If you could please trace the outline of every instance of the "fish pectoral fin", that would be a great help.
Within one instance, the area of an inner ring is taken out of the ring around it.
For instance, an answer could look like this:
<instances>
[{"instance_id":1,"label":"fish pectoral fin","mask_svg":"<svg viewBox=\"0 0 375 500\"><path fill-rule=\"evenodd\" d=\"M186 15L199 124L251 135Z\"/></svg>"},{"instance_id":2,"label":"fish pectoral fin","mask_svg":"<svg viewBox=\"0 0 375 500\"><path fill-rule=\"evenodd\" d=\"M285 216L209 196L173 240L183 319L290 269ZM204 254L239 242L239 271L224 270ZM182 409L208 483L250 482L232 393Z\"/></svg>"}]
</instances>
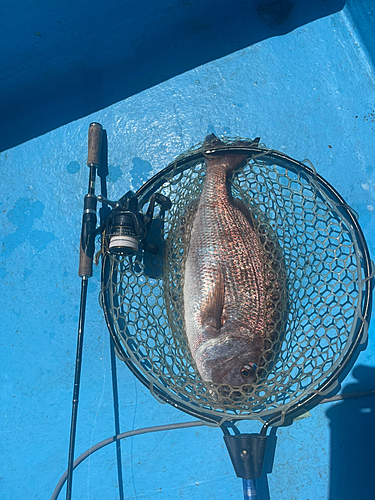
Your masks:
<instances>
[{"instance_id":1,"label":"fish pectoral fin","mask_svg":"<svg viewBox=\"0 0 375 500\"><path fill-rule=\"evenodd\" d=\"M221 321L222 314L224 301L224 281L221 269L222 268L218 267L218 271L212 292L208 297L202 306L201 311L202 327L212 327L217 330L218 334L221 326L222 326Z\"/></svg>"}]
</instances>

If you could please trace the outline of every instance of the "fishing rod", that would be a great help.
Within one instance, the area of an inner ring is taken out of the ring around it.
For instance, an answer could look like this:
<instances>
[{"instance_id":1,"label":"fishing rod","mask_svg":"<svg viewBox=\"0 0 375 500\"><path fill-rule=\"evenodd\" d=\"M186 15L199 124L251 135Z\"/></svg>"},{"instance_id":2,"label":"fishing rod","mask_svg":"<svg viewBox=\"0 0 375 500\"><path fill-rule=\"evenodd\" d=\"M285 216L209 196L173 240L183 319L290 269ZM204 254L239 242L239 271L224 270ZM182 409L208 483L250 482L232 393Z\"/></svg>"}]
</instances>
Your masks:
<instances>
[{"instance_id":1,"label":"fishing rod","mask_svg":"<svg viewBox=\"0 0 375 500\"><path fill-rule=\"evenodd\" d=\"M74 454L81 372L85 316L87 297L88 279L92 277L95 246L95 237L101 234L108 247L107 251L119 255L134 256L142 249L152 255L159 254L158 246L145 240L148 235L154 214L156 202L162 211L168 210L171 206L170 200L158 192L151 196L146 214L140 213L137 197L131 190L116 202L108 200L105 181L106 173L106 157L100 161L102 145L103 142L105 147L102 153L106 152L106 135L100 123L90 123L88 135L88 154L87 165L90 169L88 192L84 198L84 203L80 247L80 255L78 275L82 278L75 372L72 407L71 425L68 462L66 500L71 500L72 492L72 479L74 467ZM117 378L115 349L117 345L111 336L110 341L110 351L115 424L115 435L120 435L120 429ZM120 500L124 500L120 442L116 446L116 450ZM101 195L95 196L96 173L101 181ZM103 204L100 210L100 224L97 228L97 200ZM107 207L112 206L112 211Z\"/></svg>"},{"instance_id":2,"label":"fishing rod","mask_svg":"<svg viewBox=\"0 0 375 500\"><path fill-rule=\"evenodd\" d=\"M98 123L94 122L90 124L88 134L88 152L87 165L89 168L89 179L88 192L84 198L84 203L80 247L80 254L78 275L82 278L81 283L81 292L79 318L77 342L76 359L72 407L71 425L68 460L66 500L71 500L75 441L76 433L78 405L80 385L85 317L87 297L88 280L93 275L93 259L95 247L95 232L97 221L97 215L96 211L97 203L97 198L95 195L95 190L96 172L99 165L102 139L102 125Z\"/></svg>"}]
</instances>

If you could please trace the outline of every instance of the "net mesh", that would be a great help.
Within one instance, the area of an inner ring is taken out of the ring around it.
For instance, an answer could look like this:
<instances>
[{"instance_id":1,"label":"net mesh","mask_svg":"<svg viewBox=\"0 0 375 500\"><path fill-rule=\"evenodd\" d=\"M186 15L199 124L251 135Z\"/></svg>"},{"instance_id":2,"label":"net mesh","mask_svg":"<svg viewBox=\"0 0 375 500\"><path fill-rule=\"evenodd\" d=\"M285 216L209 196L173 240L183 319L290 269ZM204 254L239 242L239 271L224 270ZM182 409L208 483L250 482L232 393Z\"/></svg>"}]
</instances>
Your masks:
<instances>
[{"instance_id":1,"label":"net mesh","mask_svg":"<svg viewBox=\"0 0 375 500\"><path fill-rule=\"evenodd\" d=\"M266 358L255 382L237 387L206 382L201 379L190 352L184 326L183 283L188 238L194 211L205 177L204 158L190 151L179 159L180 168L172 168L143 194L141 201L145 206L151 192L157 190L172 200L172 208L166 213L158 214L152 224L151 238L162 247L159 256L140 255L133 259L123 256L108 255L110 266L108 282L103 285L109 299L109 310L116 333L132 362L147 378L152 388L157 386L188 407L225 420L246 418L262 420L277 411L283 412L309 394L319 391L323 383L342 361L362 321L361 308L366 277L354 230L340 205L320 183L314 170L297 168L295 162L274 157L271 150L263 149L260 153L252 152L245 167L234 174L230 181L233 196L241 200L251 210L255 229L264 247L269 249L269 273L275 262L283 269L286 294L282 333L268 349Z\"/></svg>"}]
</instances>

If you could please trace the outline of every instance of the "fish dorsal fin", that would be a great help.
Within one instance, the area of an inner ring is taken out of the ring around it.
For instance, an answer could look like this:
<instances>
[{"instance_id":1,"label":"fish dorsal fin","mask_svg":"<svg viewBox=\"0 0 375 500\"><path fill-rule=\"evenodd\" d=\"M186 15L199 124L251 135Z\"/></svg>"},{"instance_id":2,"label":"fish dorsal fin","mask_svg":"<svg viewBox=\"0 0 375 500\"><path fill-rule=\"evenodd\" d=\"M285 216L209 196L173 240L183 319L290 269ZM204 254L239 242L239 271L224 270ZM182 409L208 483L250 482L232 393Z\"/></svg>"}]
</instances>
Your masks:
<instances>
[{"instance_id":1,"label":"fish dorsal fin","mask_svg":"<svg viewBox=\"0 0 375 500\"><path fill-rule=\"evenodd\" d=\"M201 311L202 324L206 326L211 326L218 330L220 329L221 325L221 318L223 309L224 299L224 281L220 265L217 270L216 278L214 282L212 293L208 296L206 300L202 306Z\"/></svg>"},{"instance_id":2,"label":"fish dorsal fin","mask_svg":"<svg viewBox=\"0 0 375 500\"><path fill-rule=\"evenodd\" d=\"M243 214L253 229L254 229L254 220L252 215L250 211L247 207L241 200L237 198L234 198L231 200L233 205Z\"/></svg>"}]
</instances>

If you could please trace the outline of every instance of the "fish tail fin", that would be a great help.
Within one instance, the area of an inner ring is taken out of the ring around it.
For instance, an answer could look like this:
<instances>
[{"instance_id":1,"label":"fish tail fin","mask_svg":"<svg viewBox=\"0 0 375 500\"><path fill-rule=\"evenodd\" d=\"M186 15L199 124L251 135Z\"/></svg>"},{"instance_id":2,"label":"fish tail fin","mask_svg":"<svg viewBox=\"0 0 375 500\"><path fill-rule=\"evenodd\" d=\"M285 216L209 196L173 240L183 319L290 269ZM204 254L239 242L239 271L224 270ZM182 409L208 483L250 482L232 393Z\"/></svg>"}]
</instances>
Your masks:
<instances>
[{"instance_id":1,"label":"fish tail fin","mask_svg":"<svg viewBox=\"0 0 375 500\"><path fill-rule=\"evenodd\" d=\"M224 151L220 152L220 149L225 148L225 143L213 134L209 134L205 139L203 147L207 149L204 153L206 164L208 168L224 167L228 176L232 171L245 165L248 157L249 157L249 153L245 152L241 153L236 152ZM258 146L260 138L258 137L251 141L238 141L239 145L244 146ZM208 150L212 147L212 151Z\"/></svg>"}]
</instances>

